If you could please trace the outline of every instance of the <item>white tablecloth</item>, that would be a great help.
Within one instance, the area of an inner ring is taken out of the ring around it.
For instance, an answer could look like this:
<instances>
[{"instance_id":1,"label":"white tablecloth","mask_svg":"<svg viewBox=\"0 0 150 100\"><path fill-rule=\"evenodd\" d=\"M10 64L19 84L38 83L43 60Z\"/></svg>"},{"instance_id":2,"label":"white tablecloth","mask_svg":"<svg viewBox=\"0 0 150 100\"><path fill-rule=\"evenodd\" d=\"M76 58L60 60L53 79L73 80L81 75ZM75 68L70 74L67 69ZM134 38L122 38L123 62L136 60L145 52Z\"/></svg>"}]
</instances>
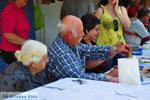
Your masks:
<instances>
[{"instance_id":1,"label":"white tablecloth","mask_svg":"<svg viewBox=\"0 0 150 100\"><path fill-rule=\"evenodd\" d=\"M33 93L37 93L37 99L38 100L150 100L150 85L131 85L115 83L98 81L89 80L85 80L81 79L84 81L82 85L78 83L76 78L64 78L66 79L61 79L55 82L46 85L44 86L51 87L57 87L63 90L60 90L56 88L47 88L42 86L40 87L27 92L25 92L19 95L28 95ZM36 100L36 99L30 99L32 100ZM8 100L13 100L11 99L10 99ZM23 99L22 99L20 100L25 100ZM29 99L28 99L26 100L31 100Z\"/></svg>"},{"instance_id":2,"label":"white tablecloth","mask_svg":"<svg viewBox=\"0 0 150 100\"><path fill-rule=\"evenodd\" d=\"M142 50L142 55L145 56L150 56L150 50Z\"/></svg>"}]
</instances>

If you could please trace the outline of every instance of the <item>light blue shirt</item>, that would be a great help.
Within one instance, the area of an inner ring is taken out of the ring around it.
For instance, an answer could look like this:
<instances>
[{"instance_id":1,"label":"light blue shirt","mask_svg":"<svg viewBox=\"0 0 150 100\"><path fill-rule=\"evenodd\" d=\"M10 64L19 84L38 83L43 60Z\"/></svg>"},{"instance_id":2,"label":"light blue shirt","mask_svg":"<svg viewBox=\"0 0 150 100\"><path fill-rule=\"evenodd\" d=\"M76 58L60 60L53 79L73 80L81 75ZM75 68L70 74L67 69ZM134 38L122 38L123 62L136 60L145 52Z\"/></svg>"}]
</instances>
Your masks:
<instances>
[{"instance_id":1,"label":"light blue shirt","mask_svg":"<svg viewBox=\"0 0 150 100\"><path fill-rule=\"evenodd\" d=\"M132 21L131 22L130 28L125 28L126 31L131 32L135 32L138 36L131 35L123 33L125 34L123 34L124 36L124 38L127 44L132 47L136 47L140 46L141 42L141 38L144 38L148 36L149 34L149 33L142 22L138 19L136 19Z\"/></svg>"},{"instance_id":2,"label":"light blue shirt","mask_svg":"<svg viewBox=\"0 0 150 100\"><path fill-rule=\"evenodd\" d=\"M132 21L131 22L130 28L125 28L126 31L133 32L137 33L141 38L144 38L148 36L149 34L149 33L142 22L138 19L136 19Z\"/></svg>"}]
</instances>

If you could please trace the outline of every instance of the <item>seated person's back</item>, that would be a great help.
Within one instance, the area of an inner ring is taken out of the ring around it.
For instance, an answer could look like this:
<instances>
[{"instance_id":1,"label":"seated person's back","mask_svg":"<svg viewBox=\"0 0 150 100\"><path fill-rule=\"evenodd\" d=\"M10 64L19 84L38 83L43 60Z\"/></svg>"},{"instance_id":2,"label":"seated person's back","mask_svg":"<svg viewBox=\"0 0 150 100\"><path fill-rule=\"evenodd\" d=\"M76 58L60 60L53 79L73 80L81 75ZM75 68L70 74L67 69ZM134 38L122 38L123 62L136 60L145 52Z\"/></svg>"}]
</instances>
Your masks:
<instances>
[{"instance_id":1,"label":"seated person's back","mask_svg":"<svg viewBox=\"0 0 150 100\"><path fill-rule=\"evenodd\" d=\"M150 13L147 8L141 8L143 9L139 10L137 17L135 20L131 21L131 25L130 28L125 28L124 35L124 36L126 43L132 47L136 47L140 46L142 39L146 38L146 40L149 40L150 39L149 37L149 33L142 22L145 20L147 20L147 15L149 15Z\"/></svg>"},{"instance_id":2,"label":"seated person's back","mask_svg":"<svg viewBox=\"0 0 150 100\"><path fill-rule=\"evenodd\" d=\"M23 45L21 49L15 52L15 55L18 61L16 62L14 62L8 66L6 70L0 75L0 92L21 92L29 90L40 86L48 83L51 81L50 78L50 74L45 70L45 66L48 61L47 54L47 47L43 44L37 41L31 40L27 40Z\"/></svg>"}]
</instances>

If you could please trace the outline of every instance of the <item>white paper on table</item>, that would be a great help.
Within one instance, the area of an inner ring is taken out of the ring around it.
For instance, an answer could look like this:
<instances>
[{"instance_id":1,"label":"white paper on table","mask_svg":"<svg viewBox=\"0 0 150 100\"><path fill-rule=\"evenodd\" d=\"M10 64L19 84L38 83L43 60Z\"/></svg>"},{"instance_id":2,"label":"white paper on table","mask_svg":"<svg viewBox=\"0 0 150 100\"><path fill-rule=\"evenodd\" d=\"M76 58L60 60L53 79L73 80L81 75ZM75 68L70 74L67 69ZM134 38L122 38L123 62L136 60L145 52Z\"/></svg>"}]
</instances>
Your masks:
<instances>
[{"instance_id":1,"label":"white paper on table","mask_svg":"<svg viewBox=\"0 0 150 100\"><path fill-rule=\"evenodd\" d=\"M134 58L121 58L119 59L118 60L118 65L119 79L119 83L131 84L136 85L137 84L141 84L140 75L139 66L138 59Z\"/></svg>"}]
</instances>

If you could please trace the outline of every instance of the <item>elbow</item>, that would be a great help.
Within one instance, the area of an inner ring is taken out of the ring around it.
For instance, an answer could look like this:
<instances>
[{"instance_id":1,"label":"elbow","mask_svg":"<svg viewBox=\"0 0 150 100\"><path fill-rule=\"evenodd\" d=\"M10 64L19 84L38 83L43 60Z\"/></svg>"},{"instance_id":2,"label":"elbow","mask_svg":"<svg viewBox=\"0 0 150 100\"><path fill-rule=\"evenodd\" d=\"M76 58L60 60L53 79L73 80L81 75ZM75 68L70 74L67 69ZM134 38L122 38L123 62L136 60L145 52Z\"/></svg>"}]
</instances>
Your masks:
<instances>
[{"instance_id":1,"label":"elbow","mask_svg":"<svg viewBox=\"0 0 150 100\"><path fill-rule=\"evenodd\" d=\"M11 36L10 34L4 33L4 37L8 40Z\"/></svg>"},{"instance_id":2,"label":"elbow","mask_svg":"<svg viewBox=\"0 0 150 100\"><path fill-rule=\"evenodd\" d=\"M130 28L130 24L126 26L126 28Z\"/></svg>"},{"instance_id":3,"label":"elbow","mask_svg":"<svg viewBox=\"0 0 150 100\"><path fill-rule=\"evenodd\" d=\"M127 28L130 28L131 22L130 22L123 27Z\"/></svg>"}]
</instances>

